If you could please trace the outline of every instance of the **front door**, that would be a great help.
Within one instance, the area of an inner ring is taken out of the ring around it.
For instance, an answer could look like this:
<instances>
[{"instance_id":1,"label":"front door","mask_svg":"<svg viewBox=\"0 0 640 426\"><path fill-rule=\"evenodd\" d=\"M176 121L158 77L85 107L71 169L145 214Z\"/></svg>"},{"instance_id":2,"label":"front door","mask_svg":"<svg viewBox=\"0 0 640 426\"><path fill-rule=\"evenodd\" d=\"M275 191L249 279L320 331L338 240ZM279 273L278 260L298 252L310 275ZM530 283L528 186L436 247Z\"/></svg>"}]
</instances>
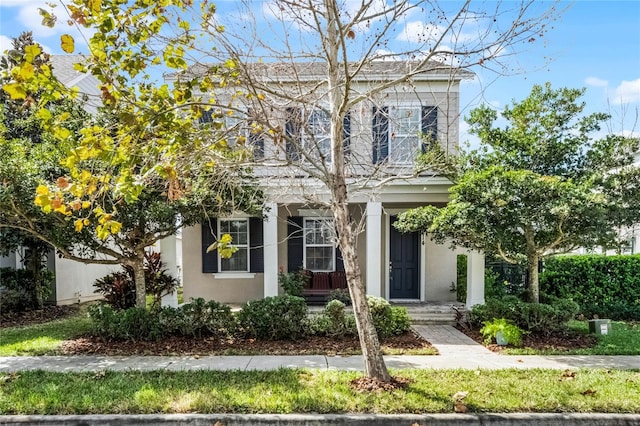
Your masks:
<instances>
[{"instance_id":1,"label":"front door","mask_svg":"<svg viewBox=\"0 0 640 426\"><path fill-rule=\"evenodd\" d=\"M390 238L389 263L390 272L389 279L390 293L389 295L390 299L420 299L420 274L419 270L420 264L420 237L419 233L402 233L398 231L392 226L397 217L391 216Z\"/></svg>"}]
</instances>

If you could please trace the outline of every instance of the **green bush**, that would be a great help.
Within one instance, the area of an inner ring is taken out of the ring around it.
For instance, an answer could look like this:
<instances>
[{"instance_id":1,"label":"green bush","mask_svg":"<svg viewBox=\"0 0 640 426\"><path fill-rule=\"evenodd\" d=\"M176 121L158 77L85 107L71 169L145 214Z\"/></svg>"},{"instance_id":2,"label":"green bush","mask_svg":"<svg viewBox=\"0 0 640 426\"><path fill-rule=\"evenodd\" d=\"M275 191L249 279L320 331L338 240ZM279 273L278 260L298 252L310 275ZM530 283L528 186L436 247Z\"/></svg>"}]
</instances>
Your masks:
<instances>
[{"instance_id":1,"label":"green bush","mask_svg":"<svg viewBox=\"0 0 640 426\"><path fill-rule=\"evenodd\" d=\"M237 321L229 306L213 301L206 301L202 298L196 298L190 303L183 305L179 308L185 320L183 335L202 337L203 335L225 338L235 334L237 327Z\"/></svg>"},{"instance_id":2,"label":"green bush","mask_svg":"<svg viewBox=\"0 0 640 426\"><path fill-rule=\"evenodd\" d=\"M247 335L262 339L276 340L295 339L299 338L304 335L308 327L307 314L307 306L303 298L289 295L282 295L249 302L243 306L238 316L239 323Z\"/></svg>"},{"instance_id":3,"label":"green bush","mask_svg":"<svg viewBox=\"0 0 640 426\"><path fill-rule=\"evenodd\" d=\"M54 274L47 269L40 269L35 277L32 270L28 269L19 269L4 267L0 269L1 282L0 283L0 312L17 312L42 308L44 302L51 293L54 280Z\"/></svg>"},{"instance_id":4,"label":"green bush","mask_svg":"<svg viewBox=\"0 0 640 426\"><path fill-rule=\"evenodd\" d=\"M389 336L402 334L410 330L410 320L406 308L402 307L392 307L387 300L379 297L367 296L367 301L373 320L374 325L380 338L391 337Z\"/></svg>"},{"instance_id":5,"label":"green bush","mask_svg":"<svg viewBox=\"0 0 640 426\"><path fill-rule=\"evenodd\" d=\"M282 269L278 275L278 280L281 287L282 287L285 294L298 297L303 297L303 289L308 286L310 279L309 272L305 271L294 272L290 273L285 273Z\"/></svg>"},{"instance_id":6,"label":"green bush","mask_svg":"<svg viewBox=\"0 0 640 426\"><path fill-rule=\"evenodd\" d=\"M565 328L569 320L573 319L578 312L579 308L577 304L571 300L548 297L549 303L527 303L514 296L506 296L499 299L487 299L484 305L473 306L470 318L471 322L477 325L496 319L503 318L513 322L519 327L529 332L537 334L548 334Z\"/></svg>"},{"instance_id":7,"label":"green bush","mask_svg":"<svg viewBox=\"0 0 640 426\"><path fill-rule=\"evenodd\" d=\"M237 330L237 321L229 306L224 305L214 301L204 301L204 299L197 299L190 303L177 308L166 307L150 310L135 307L124 309L115 309L107 304L94 305L89 308L89 315L93 323L93 334L106 339L121 340L158 340L164 337L175 335L193 337L213 336L219 338L226 338L234 334Z\"/></svg>"},{"instance_id":8,"label":"green bush","mask_svg":"<svg viewBox=\"0 0 640 426\"><path fill-rule=\"evenodd\" d=\"M329 302L333 300L337 300L341 302L347 306L351 305L351 299L349 289L345 288L336 288L338 289L333 289L328 293L327 300Z\"/></svg>"},{"instance_id":9,"label":"green bush","mask_svg":"<svg viewBox=\"0 0 640 426\"><path fill-rule=\"evenodd\" d=\"M106 339L119 340L158 340L166 335L165 331L161 327L156 315L144 308L139 308L135 307L122 310L115 310L110 306L106 304L89 306L89 315L93 323L93 333L98 336Z\"/></svg>"},{"instance_id":10,"label":"green bush","mask_svg":"<svg viewBox=\"0 0 640 426\"><path fill-rule=\"evenodd\" d=\"M338 300L329 301L321 314L315 315L312 319L312 323L310 327L311 334L338 337L342 337L350 335L356 335L357 333L354 316L346 312L346 305L342 302Z\"/></svg>"},{"instance_id":11,"label":"green bush","mask_svg":"<svg viewBox=\"0 0 640 426\"><path fill-rule=\"evenodd\" d=\"M588 317L596 314L602 317L617 319L640 320L640 255L609 256L597 255L581 255L579 256L556 256L545 261L545 268L540 277L540 285L541 291L561 298L571 298L581 306L581 313Z\"/></svg>"}]
</instances>

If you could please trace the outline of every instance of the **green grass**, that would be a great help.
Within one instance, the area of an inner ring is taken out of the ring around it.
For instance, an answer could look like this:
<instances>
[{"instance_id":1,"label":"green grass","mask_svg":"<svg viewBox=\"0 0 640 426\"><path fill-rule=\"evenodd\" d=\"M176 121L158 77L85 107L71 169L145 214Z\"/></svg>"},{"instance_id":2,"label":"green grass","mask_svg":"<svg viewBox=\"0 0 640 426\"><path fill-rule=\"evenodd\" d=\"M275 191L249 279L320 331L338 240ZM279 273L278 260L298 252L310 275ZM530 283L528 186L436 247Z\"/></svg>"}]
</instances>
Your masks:
<instances>
[{"instance_id":1,"label":"green grass","mask_svg":"<svg viewBox=\"0 0 640 426\"><path fill-rule=\"evenodd\" d=\"M250 371L137 372L57 373L37 371L9 375L0 373L0 414L175 413L195 412L204 413L431 413L453 412L453 395L460 391L470 392L464 400L469 412L605 412L640 413L640 372L634 371L578 370L573 377L561 371L543 370L439 370L401 370L392 373L413 380L406 389L389 392L360 393L351 389L349 383L359 373L339 371L283 370L262 372Z\"/></svg>"},{"instance_id":2,"label":"green grass","mask_svg":"<svg viewBox=\"0 0 640 426\"><path fill-rule=\"evenodd\" d=\"M60 346L64 340L76 337L86 333L91 329L91 322L85 312L81 311L76 315L42 324L0 329L0 356L50 355L58 353Z\"/></svg>"},{"instance_id":3,"label":"green grass","mask_svg":"<svg viewBox=\"0 0 640 426\"><path fill-rule=\"evenodd\" d=\"M526 348L508 348L502 353L516 355L555 355L559 354L574 355L640 355L640 324L636 323L612 322L610 334L597 336L598 340L597 344L593 348L579 349L568 351L546 350L543 351ZM584 333L588 333L588 321L570 321L569 328L575 332Z\"/></svg>"}]
</instances>

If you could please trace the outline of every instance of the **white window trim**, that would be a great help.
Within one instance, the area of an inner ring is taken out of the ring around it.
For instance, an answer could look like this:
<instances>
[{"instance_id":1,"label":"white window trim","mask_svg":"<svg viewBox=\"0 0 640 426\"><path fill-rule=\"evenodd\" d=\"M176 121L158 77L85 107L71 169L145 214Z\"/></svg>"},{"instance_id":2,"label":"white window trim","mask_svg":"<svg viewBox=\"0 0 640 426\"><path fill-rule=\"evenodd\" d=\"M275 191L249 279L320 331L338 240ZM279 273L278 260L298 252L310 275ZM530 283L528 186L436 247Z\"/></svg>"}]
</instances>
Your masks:
<instances>
[{"instance_id":1,"label":"white window trim","mask_svg":"<svg viewBox=\"0 0 640 426\"><path fill-rule=\"evenodd\" d=\"M220 222L229 221L238 221L242 220L246 221L247 225L247 243L240 246L232 241L232 245L239 248L246 248L247 254L247 269L243 271L222 271L222 259L217 251L218 272L214 274L217 278L228 278L228 276L226 277L223 275L232 275L238 278L240 274L252 274L250 271L251 267L250 258L250 228L249 217L245 217L231 216L232 217L220 218L217 219L217 227L219 236L223 235L222 227Z\"/></svg>"},{"instance_id":2,"label":"white window trim","mask_svg":"<svg viewBox=\"0 0 640 426\"><path fill-rule=\"evenodd\" d=\"M388 121L389 119L389 127L387 136L388 140L388 158L392 164L401 165L411 165L415 163L415 157L419 156L420 144L420 137L422 133L422 106L419 104L401 104L399 105L390 107ZM391 144L393 140L399 138L394 130L394 121L398 119L397 115L398 111L407 109L414 110L417 114L419 126L415 135L411 136L411 134L402 134L401 138L412 137L418 138L417 140L415 156L407 160L398 160L394 158L394 151L391 147L398 144L396 143Z\"/></svg>"},{"instance_id":3,"label":"white window trim","mask_svg":"<svg viewBox=\"0 0 640 426\"><path fill-rule=\"evenodd\" d=\"M335 253L336 247L335 243L321 244L322 245L314 244L310 245L310 247L326 247L330 246L332 250L332 264L333 268L329 270L312 270L307 267L307 246L306 237L307 231L306 224L307 220L321 220L334 222L334 219L332 217L324 216L315 216L311 217L303 217L303 265L304 269L310 270L313 272L336 272L336 251Z\"/></svg>"}]
</instances>

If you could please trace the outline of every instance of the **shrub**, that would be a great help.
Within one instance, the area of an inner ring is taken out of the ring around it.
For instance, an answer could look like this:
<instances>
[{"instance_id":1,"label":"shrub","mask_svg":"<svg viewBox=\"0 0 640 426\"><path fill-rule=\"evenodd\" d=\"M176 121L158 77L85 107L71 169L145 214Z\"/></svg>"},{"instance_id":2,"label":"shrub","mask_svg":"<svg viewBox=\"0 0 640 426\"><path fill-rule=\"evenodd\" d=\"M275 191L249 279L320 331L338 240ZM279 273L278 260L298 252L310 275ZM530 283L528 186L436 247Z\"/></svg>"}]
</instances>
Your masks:
<instances>
[{"instance_id":1,"label":"shrub","mask_svg":"<svg viewBox=\"0 0 640 426\"><path fill-rule=\"evenodd\" d=\"M107 303L116 309L126 309L135 306L136 300L135 282L133 269L129 266L125 266L122 271L112 273L95 281L94 286L96 288L95 292L102 294ZM175 278L169 275L164 266L159 253L151 252L145 253L145 286L147 294L153 296L152 308L159 308L162 296L173 292L179 286L179 281Z\"/></svg>"},{"instance_id":2,"label":"shrub","mask_svg":"<svg viewBox=\"0 0 640 426\"><path fill-rule=\"evenodd\" d=\"M402 307L392 307L387 300L379 297L367 296L367 301L373 320L374 325L380 338L384 338L394 335L402 334L410 330L410 320L406 308Z\"/></svg>"},{"instance_id":3,"label":"shrub","mask_svg":"<svg viewBox=\"0 0 640 426\"><path fill-rule=\"evenodd\" d=\"M568 299L560 299L547 296L549 303L527 303L514 296L506 296L499 299L487 299L486 304L473 307L470 318L471 322L476 325L502 318L511 321L521 328L529 332L539 334L546 334L566 328L568 321L575 317L579 308L576 303Z\"/></svg>"},{"instance_id":4,"label":"shrub","mask_svg":"<svg viewBox=\"0 0 640 426\"><path fill-rule=\"evenodd\" d=\"M340 337L357 334L355 319L352 314L346 313L346 305L338 300L331 300L325 307L323 312L312 319L311 330L313 334Z\"/></svg>"},{"instance_id":5,"label":"shrub","mask_svg":"<svg viewBox=\"0 0 640 426\"><path fill-rule=\"evenodd\" d=\"M35 276L31 269L18 269L6 267L0 269L0 276L2 279L0 289L0 312L17 312L42 308L44 302L51 293L52 286L54 282L54 274L46 268L40 269Z\"/></svg>"},{"instance_id":6,"label":"shrub","mask_svg":"<svg viewBox=\"0 0 640 426\"><path fill-rule=\"evenodd\" d=\"M200 337L204 335L212 336L220 338L226 338L236 333L237 325L236 319L229 306L213 301L206 301L202 298L197 298L191 302L180 307L179 310L184 318L183 330L182 334Z\"/></svg>"},{"instance_id":7,"label":"shrub","mask_svg":"<svg viewBox=\"0 0 640 426\"><path fill-rule=\"evenodd\" d=\"M278 275L278 280L280 285L283 289L284 293L292 296L301 297L303 296L303 289L308 286L310 279L309 271L302 271L290 273L286 273L281 269Z\"/></svg>"},{"instance_id":8,"label":"shrub","mask_svg":"<svg viewBox=\"0 0 640 426\"><path fill-rule=\"evenodd\" d=\"M521 346L522 342L522 337L523 331L516 325L504 318L496 319L490 321L485 321L483 326L480 330L480 332L483 336L486 344L490 343L492 339L497 339L498 333L501 333L503 338L507 341L507 343L516 346Z\"/></svg>"},{"instance_id":9,"label":"shrub","mask_svg":"<svg viewBox=\"0 0 640 426\"><path fill-rule=\"evenodd\" d=\"M93 323L93 333L98 336L103 338L117 340L160 340L165 334L156 316L146 309L134 307L123 310L114 310L111 306L104 304L89 306L89 315Z\"/></svg>"},{"instance_id":10,"label":"shrub","mask_svg":"<svg viewBox=\"0 0 640 426\"><path fill-rule=\"evenodd\" d=\"M347 306L351 305L351 299L349 291L347 288L338 288L336 289L332 289L328 294L327 298L328 302L333 301L331 300L336 300L341 302Z\"/></svg>"},{"instance_id":11,"label":"shrub","mask_svg":"<svg viewBox=\"0 0 640 426\"><path fill-rule=\"evenodd\" d=\"M243 306L238 316L239 323L247 335L262 339L278 340L291 339L296 339L304 335L307 327L307 306L303 298L289 295L282 295L249 302Z\"/></svg>"},{"instance_id":12,"label":"shrub","mask_svg":"<svg viewBox=\"0 0 640 426\"><path fill-rule=\"evenodd\" d=\"M581 313L590 318L593 314L614 319L640 319L637 315L640 310L640 255L609 256L597 255L581 255L579 256L559 256L548 259L545 263L545 268L540 277L540 287L543 292L562 298L571 298L582 307Z\"/></svg>"}]
</instances>

